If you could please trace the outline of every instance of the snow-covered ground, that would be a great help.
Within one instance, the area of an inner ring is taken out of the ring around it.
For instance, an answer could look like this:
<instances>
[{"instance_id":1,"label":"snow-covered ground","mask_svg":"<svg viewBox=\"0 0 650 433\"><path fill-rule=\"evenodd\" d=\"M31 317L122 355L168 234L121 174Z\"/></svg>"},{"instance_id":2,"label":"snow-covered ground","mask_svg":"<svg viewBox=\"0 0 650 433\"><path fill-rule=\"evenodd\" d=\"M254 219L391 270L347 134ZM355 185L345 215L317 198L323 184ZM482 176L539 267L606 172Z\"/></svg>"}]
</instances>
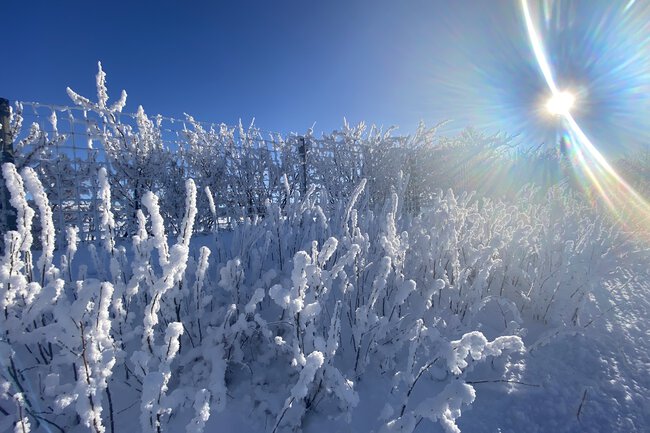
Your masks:
<instances>
[{"instance_id":1,"label":"snow-covered ground","mask_svg":"<svg viewBox=\"0 0 650 433\"><path fill-rule=\"evenodd\" d=\"M593 323L587 333L558 336L542 346L509 361L506 374L489 366L476 371L471 378L475 383L477 396L472 406L464 410L457 424L463 432L646 432L650 426L650 292L647 280L635 289L625 288L612 296L616 306L607 316ZM328 412L319 410L305 419L303 428L305 432L370 432L379 430L379 418L384 405L391 399L390 388L380 376L357 383L361 402L353 413L351 423L330 421ZM207 425L206 431L233 433L266 431L269 420L247 419L247 407L233 400L234 410L214 415ZM422 383L422 394L433 394L440 388L435 378L429 378L427 383ZM419 427L415 432L445 432L440 425L428 423ZM523 339L529 345L534 344L543 327L531 322L528 327L538 330L537 335L529 335ZM244 393L237 397L245 402L248 396Z\"/></svg>"},{"instance_id":2,"label":"snow-covered ground","mask_svg":"<svg viewBox=\"0 0 650 433\"><path fill-rule=\"evenodd\" d=\"M612 292L612 310L597 320L581 334L558 336L545 345L528 352L512 376L523 382L536 386L500 386L496 384L477 385L478 397L472 408L462 415L459 425L464 431L479 432L537 432L560 431L583 432L644 432L650 428L650 291L646 274L638 285L629 285ZM529 347L535 342L535 338L525 339Z\"/></svg>"}]
</instances>

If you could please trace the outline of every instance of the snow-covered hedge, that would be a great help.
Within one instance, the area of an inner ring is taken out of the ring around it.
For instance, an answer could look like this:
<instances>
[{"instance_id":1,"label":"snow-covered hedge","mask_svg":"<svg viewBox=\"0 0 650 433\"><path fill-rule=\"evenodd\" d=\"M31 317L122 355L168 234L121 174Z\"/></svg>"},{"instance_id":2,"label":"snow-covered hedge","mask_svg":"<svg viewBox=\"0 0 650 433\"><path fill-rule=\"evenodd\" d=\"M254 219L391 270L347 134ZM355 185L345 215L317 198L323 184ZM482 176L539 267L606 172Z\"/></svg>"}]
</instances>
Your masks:
<instances>
[{"instance_id":1,"label":"snow-covered hedge","mask_svg":"<svg viewBox=\"0 0 650 433\"><path fill-rule=\"evenodd\" d=\"M423 420L438 422L449 432L459 431L455 421L477 395L467 375L486 358L516 356L522 349L523 321L538 321L549 331L536 342L542 344L560 331L580 331L605 312L606 288L624 284L626 272L615 259L625 244L614 229L568 193L554 188L547 194L523 190L515 204L439 191L417 216L401 212L403 188L398 185L377 212L359 204L368 202L368 183L361 179L345 201L325 202L312 188L302 197L296 190L283 205L266 201L263 218L244 218L231 231L216 231L192 239L200 190L188 179L175 236L170 238L162 213L163 200L150 191L143 191L132 238L127 242L116 238L116 221L106 171L98 173L102 204L98 241L80 247L76 227L66 229L66 243L55 248L56 239L48 197L33 170L5 164L2 168L18 218L17 230L5 233L5 252L0 261L0 408L4 415L0 428L25 432L41 426L48 431L127 431L138 418L141 431L173 431L169 424L186 426L187 432L201 432L214 413L223 411L242 390L250 397L244 403L264 430L274 432L299 430L303 420L316 410L349 420L360 403L359 382L366 380L387 394L380 420L368 419L369 429L410 432ZM33 248L34 211L26 197L32 197L39 214L41 250ZM496 362L496 374L506 374Z\"/></svg>"}]
</instances>

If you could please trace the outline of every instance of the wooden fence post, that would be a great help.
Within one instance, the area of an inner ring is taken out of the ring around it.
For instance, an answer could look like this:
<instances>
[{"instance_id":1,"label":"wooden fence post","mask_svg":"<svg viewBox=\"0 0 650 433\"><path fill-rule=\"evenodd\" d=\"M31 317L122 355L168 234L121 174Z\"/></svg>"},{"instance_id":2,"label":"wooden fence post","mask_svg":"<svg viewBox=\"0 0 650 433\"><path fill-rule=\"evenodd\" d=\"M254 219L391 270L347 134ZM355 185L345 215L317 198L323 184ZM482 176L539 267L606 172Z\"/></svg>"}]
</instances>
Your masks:
<instances>
[{"instance_id":1,"label":"wooden fence post","mask_svg":"<svg viewBox=\"0 0 650 433\"><path fill-rule=\"evenodd\" d=\"M0 166L5 163L14 163L14 155L13 140L10 129L10 105L8 99L0 98ZM4 233L10 230L16 230L16 213L9 201L10 195L3 177L0 170L0 234L0 251L4 251Z\"/></svg>"}]
</instances>

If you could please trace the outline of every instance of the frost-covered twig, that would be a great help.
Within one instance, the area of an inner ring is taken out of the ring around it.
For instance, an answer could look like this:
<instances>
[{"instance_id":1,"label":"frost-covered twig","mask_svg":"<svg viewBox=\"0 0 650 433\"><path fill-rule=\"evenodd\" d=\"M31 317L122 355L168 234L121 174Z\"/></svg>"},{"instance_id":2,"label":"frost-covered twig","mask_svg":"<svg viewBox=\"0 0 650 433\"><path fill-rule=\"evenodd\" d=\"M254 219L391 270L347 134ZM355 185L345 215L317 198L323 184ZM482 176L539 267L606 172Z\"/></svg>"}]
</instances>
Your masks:
<instances>
[{"instance_id":1,"label":"frost-covered twig","mask_svg":"<svg viewBox=\"0 0 650 433\"><path fill-rule=\"evenodd\" d=\"M52 217L52 211L47 196L43 187L34 170L29 167L25 167L21 173L28 191L34 199L40 213L41 227L41 243L42 253L37 263L40 273L40 282L44 287L46 276L50 279L55 276L55 270L52 266L56 235Z\"/></svg>"}]
</instances>

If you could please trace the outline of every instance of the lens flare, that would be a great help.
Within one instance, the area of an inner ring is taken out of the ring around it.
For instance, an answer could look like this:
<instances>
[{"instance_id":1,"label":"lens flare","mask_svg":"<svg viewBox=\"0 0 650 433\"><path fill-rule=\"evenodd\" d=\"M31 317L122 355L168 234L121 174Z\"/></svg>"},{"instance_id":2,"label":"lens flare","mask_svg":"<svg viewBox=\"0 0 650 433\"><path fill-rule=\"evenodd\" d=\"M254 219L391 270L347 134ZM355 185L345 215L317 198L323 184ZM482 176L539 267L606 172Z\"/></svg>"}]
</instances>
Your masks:
<instances>
[{"instance_id":1,"label":"lens flare","mask_svg":"<svg viewBox=\"0 0 650 433\"><path fill-rule=\"evenodd\" d=\"M576 172L577 177L588 180L587 192L595 191L614 216L625 225L628 230L642 234L647 239L650 232L650 204L627 183L614 169L599 151L577 123L570 111L570 94L559 90L544 48L543 42L533 22L527 0L521 0L522 10L529 40L536 60L552 96L546 109L560 115L568 135L565 139L570 146L572 155L573 167Z\"/></svg>"}]
</instances>

